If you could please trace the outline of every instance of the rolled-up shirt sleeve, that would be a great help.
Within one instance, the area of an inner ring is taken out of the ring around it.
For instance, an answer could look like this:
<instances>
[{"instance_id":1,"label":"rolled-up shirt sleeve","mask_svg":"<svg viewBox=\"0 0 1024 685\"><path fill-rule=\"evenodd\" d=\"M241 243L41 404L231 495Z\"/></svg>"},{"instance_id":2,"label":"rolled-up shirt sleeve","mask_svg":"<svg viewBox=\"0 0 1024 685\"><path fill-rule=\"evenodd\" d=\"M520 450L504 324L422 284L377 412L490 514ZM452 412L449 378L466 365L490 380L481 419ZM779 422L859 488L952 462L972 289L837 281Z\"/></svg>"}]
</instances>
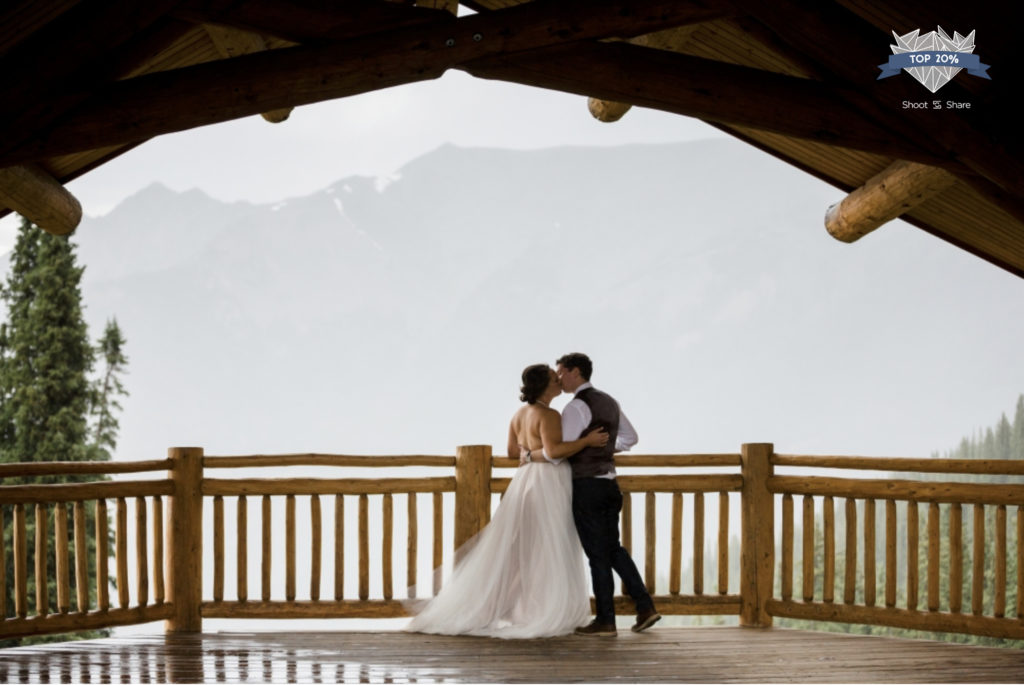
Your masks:
<instances>
[{"instance_id":1,"label":"rolled-up shirt sleeve","mask_svg":"<svg viewBox=\"0 0 1024 685\"><path fill-rule=\"evenodd\" d=\"M634 427L624 413L620 410L620 414L618 431L616 440L615 451L627 451L638 442L638 435Z\"/></svg>"}]
</instances>

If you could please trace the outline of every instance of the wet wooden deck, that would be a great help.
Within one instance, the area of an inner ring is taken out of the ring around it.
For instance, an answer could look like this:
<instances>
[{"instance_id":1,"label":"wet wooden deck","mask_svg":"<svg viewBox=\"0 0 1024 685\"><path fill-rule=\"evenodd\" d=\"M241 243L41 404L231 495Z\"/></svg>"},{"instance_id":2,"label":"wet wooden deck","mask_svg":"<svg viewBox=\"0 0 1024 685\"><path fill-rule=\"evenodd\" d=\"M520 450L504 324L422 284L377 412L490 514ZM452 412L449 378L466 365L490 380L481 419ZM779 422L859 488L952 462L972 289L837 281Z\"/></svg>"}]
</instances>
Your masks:
<instances>
[{"instance_id":1,"label":"wet wooden deck","mask_svg":"<svg viewBox=\"0 0 1024 685\"><path fill-rule=\"evenodd\" d=\"M728 627L697 627L689 628L657 628L640 635L620 631L618 638L567 637L532 641L506 641L484 638L428 636L391 632L304 632L137 636L0 649L0 682L29 683L297 682L302 683L357 682L391 683L468 682L827 682L891 683L908 682L1021 682L1024 678L1024 650L975 647L935 642L774 629L763 630Z\"/></svg>"}]
</instances>

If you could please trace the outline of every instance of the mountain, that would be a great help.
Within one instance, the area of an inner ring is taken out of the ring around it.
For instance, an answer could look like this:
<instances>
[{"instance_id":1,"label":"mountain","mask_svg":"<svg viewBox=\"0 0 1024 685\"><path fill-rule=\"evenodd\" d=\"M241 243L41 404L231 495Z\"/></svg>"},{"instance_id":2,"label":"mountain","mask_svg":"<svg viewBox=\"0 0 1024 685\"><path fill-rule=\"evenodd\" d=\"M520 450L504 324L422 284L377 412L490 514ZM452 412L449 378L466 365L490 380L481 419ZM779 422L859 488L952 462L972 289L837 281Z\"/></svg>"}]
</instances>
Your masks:
<instances>
[{"instance_id":1,"label":"mountain","mask_svg":"<svg viewBox=\"0 0 1024 685\"><path fill-rule=\"evenodd\" d=\"M517 406L521 368L579 349L595 360L594 382L617 397L641 434L640 452L736 451L742 442L773 441L781 452L923 455L954 445L961 435L1011 409L1024 384L1018 351L1024 347L1024 301L1021 280L899 221L849 246L827 236L821 216L842 193L737 141L717 140L666 145L516 151L445 146L411 162L389 179L350 177L303 197L257 204L220 202L196 190L180 194L154 184L101 217L85 219L77 231L89 330L98 335L106 319L116 315L127 338L130 371L118 457L155 459L171 445L201 445L210 454L316 451L343 453L451 453L457 444L489 443L502 453L508 419Z\"/></svg>"}]
</instances>

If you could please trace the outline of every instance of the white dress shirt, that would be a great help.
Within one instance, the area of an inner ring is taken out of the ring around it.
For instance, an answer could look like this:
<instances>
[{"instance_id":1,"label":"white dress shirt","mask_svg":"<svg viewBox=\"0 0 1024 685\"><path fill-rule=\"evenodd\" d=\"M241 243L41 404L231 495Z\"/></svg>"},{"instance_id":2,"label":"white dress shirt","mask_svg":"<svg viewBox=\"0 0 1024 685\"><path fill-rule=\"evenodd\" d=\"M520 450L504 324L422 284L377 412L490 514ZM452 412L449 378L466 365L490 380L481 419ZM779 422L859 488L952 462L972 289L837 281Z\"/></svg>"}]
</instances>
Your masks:
<instances>
[{"instance_id":1,"label":"white dress shirt","mask_svg":"<svg viewBox=\"0 0 1024 685\"><path fill-rule=\"evenodd\" d=\"M568 442L578 439L586 428L591 422L593 417L589 406L582 400L575 397L564 408L561 415L563 441ZM634 427L620 408L619 423L614 452L627 451L638 442L638 435ZM585 382L574 391L578 394L582 390L593 387L590 382ZM603 478L615 478L615 472L614 468L608 473L597 477Z\"/></svg>"}]
</instances>

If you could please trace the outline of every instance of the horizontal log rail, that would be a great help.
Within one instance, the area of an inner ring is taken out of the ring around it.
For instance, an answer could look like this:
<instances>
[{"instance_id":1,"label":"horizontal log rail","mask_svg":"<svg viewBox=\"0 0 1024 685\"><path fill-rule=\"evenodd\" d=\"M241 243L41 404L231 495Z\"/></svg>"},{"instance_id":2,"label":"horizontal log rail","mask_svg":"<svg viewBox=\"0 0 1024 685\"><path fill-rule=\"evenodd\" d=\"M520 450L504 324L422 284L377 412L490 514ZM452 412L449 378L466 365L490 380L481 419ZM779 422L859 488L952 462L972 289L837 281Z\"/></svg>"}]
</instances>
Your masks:
<instances>
[{"instance_id":1,"label":"horizontal log rail","mask_svg":"<svg viewBox=\"0 0 1024 685\"><path fill-rule=\"evenodd\" d=\"M49 475L71 475L94 474L110 475L128 473L136 473L168 470L171 466L171 460L163 460L114 462L21 462L0 464L0 478Z\"/></svg>"},{"instance_id":2,"label":"horizontal log rail","mask_svg":"<svg viewBox=\"0 0 1024 685\"><path fill-rule=\"evenodd\" d=\"M855 479L834 478L811 476L775 476L768 479L767 486L770 491L779 494L797 494L827 496L846 496L858 498L893 499L923 501L999 504L1024 504L1024 489L1021 485L976 483L913 481L905 480Z\"/></svg>"},{"instance_id":3,"label":"horizontal log rail","mask_svg":"<svg viewBox=\"0 0 1024 685\"><path fill-rule=\"evenodd\" d=\"M368 467L400 467L417 466L440 467L454 467L456 462L455 457L422 455L389 456L336 455L307 454L232 456L207 456L203 458L203 468L238 468L261 467L303 466Z\"/></svg>"},{"instance_id":4,"label":"horizontal log rail","mask_svg":"<svg viewBox=\"0 0 1024 685\"><path fill-rule=\"evenodd\" d=\"M492 455L489 446L458 447L455 455L338 455L314 453L209 457L198 448L172 448L168 459L133 462L67 462L0 464L0 476L9 479L81 474L110 475L166 471L166 478L51 484L0 484L0 522L11 522L13 535L0 549L0 581L9 590L0 596L0 637L13 637L166 620L167 631L200 631L203 618L393 618L407 615L406 596L425 599L438 591L456 549L485 526L511 480L493 471L519 467L518 459ZM774 454L771 444L747 444L739 453L619 455L616 459L623 498L621 534L662 614L738 615L742 625L771 626L774 617L870 624L1024 639L1024 571L1009 577L1008 559L1024 568L1024 484L774 474L774 468L1006 476L1024 475L1020 462ZM354 478L324 469L442 468L437 476ZM275 478L229 477L223 469L275 467ZM30 578L55 578L55 585L38 587L30 607ZM625 614L632 610L629 599L619 596L616 608ZM214 582L204 588L204 563ZM318 469L314 478L291 468ZM739 556L729 554L739 537ZM994 591L983 583L994 575Z\"/></svg>"},{"instance_id":5,"label":"horizontal log rail","mask_svg":"<svg viewBox=\"0 0 1024 685\"><path fill-rule=\"evenodd\" d=\"M793 601L769 600L769 609L774 616L811 620L888 626L914 630L963 633L1018 640L1024 639L1024 624L1019 621L964 614L954 614L892 608L853 606L842 604L816 604Z\"/></svg>"},{"instance_id":6,"label":"horizontal log rail","mask_svg":"<svg viewBox=\"0 0 1024 685\"><path fill-rule=\"evenodd\" d=\"M139 624L168 619L175 609L171 604L165 603L159 605L121 609L112 609L104 611L93 611L82 614L56 614L43 617L34 617L23 619L11 618L0 622L0 638L8 638L99 629Z\"/></svg>"},{"instance_id":7,"label":"horizontal log rail","mask_svg":"<svg viewBox=\"0 0 1024 685\"><path fill-rule=\"evenodd\" d=\"M791 455L775 454L772 459L773 466L786 466L810 468L825 468L852 469L870 471L904 471L922 473L949 473L979 475L1024 475L1024 462L1017 460L990 460L872 457Z\"/></svg>"},{"instance_id":8,"label":"horizontal log rail","mask_svg":"<svg viewBox=\"0 0 1024 685\"><path fill-rule=\"evenodd\" d=\"M0 486L0 504L32 503L41 502L49 503L114 498L169 495L173 494L173 486L170 480L152 480L150 481L109 481L67 484L21 485L8 485Z\"/></svg>"},{"instance_id":9,"label":"horizontal log rail","mask_svg":"<svg viewBox=\"0 0 1024 685\"><path fill-rule=\"evenodd\" d=\"M202 493L207 496L268 495L329 495L380 494L400 492L455 492L456 486L455 479L451 477L436 477L438 478L336 479L296 478L282 479L204 479L202 485Z\"/></svg>"}]
</instances>

